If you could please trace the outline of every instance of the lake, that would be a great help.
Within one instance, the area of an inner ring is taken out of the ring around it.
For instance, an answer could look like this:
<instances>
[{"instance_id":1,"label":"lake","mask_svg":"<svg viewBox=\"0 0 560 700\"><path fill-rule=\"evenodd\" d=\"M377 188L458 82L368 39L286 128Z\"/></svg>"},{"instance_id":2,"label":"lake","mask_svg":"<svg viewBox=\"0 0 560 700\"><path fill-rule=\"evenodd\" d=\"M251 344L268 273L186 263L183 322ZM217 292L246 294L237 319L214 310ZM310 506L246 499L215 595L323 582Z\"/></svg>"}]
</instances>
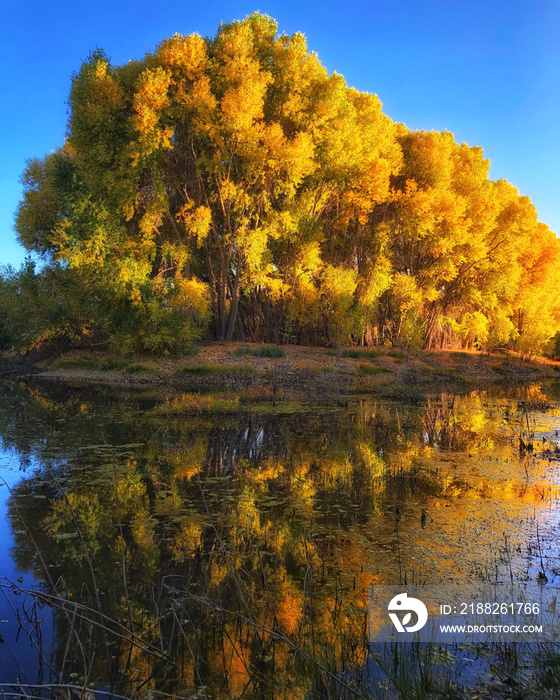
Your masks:
<instances>
[{"instance_id":1,"label":"lake","mask_svg":"<svg viewBox=\"0 0 560 700\"><path fill-rule=\"evenodd\" d=\"M155 409L161 396L117 389L7 382L0 386L0 466L3 525L0 536L0 690L38 696L57 685L74 686L76 696L92 700L80 687L95 688L100 696L248 697L404 697L390 673L373 664L367 632L367 591L370 584L468 584L479 581L509 581L560 584L559 510L560 411L556 408L557 388L533 386L474 391L460 396L443 390L410 405L364 396L351 397L347 406L286 402L249 404L232 413L165 414ZM433 697L444 675L447 687L458 687L452 661L439 662ZM464 655L458 655L466 681L475 688L481 665L473 661L467 674ZM526 668L528 683L535 683L537 671Z\"/></svg>"}]
</instances>

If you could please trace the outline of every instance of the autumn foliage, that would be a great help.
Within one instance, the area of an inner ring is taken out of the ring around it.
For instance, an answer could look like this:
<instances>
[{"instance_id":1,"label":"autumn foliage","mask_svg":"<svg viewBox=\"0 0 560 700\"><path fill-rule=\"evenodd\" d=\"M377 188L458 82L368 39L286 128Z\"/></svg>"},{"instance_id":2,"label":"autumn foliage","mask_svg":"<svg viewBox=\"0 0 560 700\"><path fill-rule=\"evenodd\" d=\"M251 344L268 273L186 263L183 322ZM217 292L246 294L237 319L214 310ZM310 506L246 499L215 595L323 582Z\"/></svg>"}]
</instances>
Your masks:
<instances>
[{"instance_id":1,"label":"autumn foliage","mask_svg":"<svg viewBox=\"0 0 560 700\"><path fill-rule=\"evenodd\" d=\"M328 74L316 55L308 51L303 34L279 35L274 20L257 13L241 21L221 26L214 38L174 35L140 61L114 67L102 51L95 50L72 79L68 139L58 152L29 163L23 177L26 189L15 222L21 243L44 256L49 265L80 279L86 319L80 318L75 335L103 334L120 347L179 350L206 332L216 338L321 344L402 344L428 348L508 346L531 352L539 350L560 328L560 243L546 225L538 222L536 208L509 183L488 179L489 164L480 148L457 144L450 132L413 132L384 115L378 97L349 88L340 74Z\"/></svg>"}]
</instances>

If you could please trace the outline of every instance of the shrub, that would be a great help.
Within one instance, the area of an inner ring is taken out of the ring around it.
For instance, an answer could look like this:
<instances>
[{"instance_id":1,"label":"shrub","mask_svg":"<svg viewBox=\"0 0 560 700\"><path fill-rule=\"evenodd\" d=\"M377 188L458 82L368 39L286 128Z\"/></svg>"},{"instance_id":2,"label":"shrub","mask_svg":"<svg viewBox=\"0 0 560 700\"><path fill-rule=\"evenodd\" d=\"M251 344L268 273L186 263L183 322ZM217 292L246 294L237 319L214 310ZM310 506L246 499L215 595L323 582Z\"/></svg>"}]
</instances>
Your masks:
<instances>
[{"instance_id":1,"label":"shrub","mask_svg":"<svg viewBox=\"0 0 560 700\"><path fill-rule=\"evenodd\" d=\"M144 351L189 354L193 345L202 335L210 313L205 286L190 280L166 280L157 279L146 281L136 287L130 284L118 289L110 288L101 290L99 304L97 310L100 322L109 339L111 346L125 353Z\"/></svg>"},{"instance_id":2,"label":"shrub","mask_svg":"<svg viewBox=\"0 0 560 700\"><path fill-rule=\"evenodd\" d=\"M252 348L248 347L238 347L235 352L235 355L240 356L248 355L252 355L254 354L254 350Z\"/></svg>"},{"instance_id":3,"label":"shrub","mask_svg":"<svg viewBox=\"0 0 560 700\"><path fill-rule=\"evenodd\" d=\"M227 369L229 369L230 374L236 375L249 376L254 374L254 368L250 365L235 365Z\"/></svg>"},{"instance_id":4,"label":"shrub","mask_svg":"<svg viewBox=\"0 0 560 700\"><path fill-rule=\"evenodd\" d=\"M352 349L344 350L341 356L345 357L356 358L369 358L373 359L382 356L383 352L380 350L353 349Z\"/></svg>"},{"instance_id":5,"label":"shrub","mask_svg":"<svg viewBox=\"0 0 560 700\"><path fill-rule=\"evenodd\" d=\"M280 348L276 347L261 347L255 352L255 356L259 357L274 358L278 358L283 357L286 355L285 351Z\"/></svg>"},{"instance_id":6,"label":"shrub","mask_svg":"<svg viewBox=\"0 0 560 700\"><path fill-rule=\"evenodd\" d=\"M147 364L138 363L136 364L132 364L127 367L125 371L129 374L146 373L151 373L155 372L155 367L151 365Z\"/></svg>"},{"instance_id":7,"label":"shrub","mask_svg":"<svg viewBox=\"0 0 560 700\"><path fill-rule=\"evenodd\" d=\"M359 367L360 374L369 375L375 375L389 372L388 368L380 367L368 364L360 364L360 369Z\"/></svg>"}]
</instances>

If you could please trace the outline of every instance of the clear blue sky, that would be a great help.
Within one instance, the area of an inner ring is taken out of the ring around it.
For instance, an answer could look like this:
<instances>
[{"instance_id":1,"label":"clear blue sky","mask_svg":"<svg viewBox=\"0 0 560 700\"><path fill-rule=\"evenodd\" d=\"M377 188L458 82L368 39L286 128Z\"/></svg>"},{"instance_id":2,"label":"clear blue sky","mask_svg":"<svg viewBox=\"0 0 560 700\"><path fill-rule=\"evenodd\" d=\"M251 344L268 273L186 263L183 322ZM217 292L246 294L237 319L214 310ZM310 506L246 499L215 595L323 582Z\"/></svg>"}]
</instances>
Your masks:
<instances>
[{"instance_id":1,"label":"clear blue sky","mask_svg":"<svg viewBox=\"0 0 560 700\"><path fill-rule=\"evenodd\" d=\"M340 72L352 87L377 94L389 116L413 129L446 129L453 132L457 141L482 146L491 163L491 178L505 178L531 199L539 211L539 217L560 235L560 191L558 173L560 158L560 3L556 0L351 0L345 4L328 0L254 0L233 2L157 0L99 0L87 3L65 0L2 0L0 42L0 264L19 264L25 256L13 233L13 215L21 195L19 178L28 157L43 156L63 143L67 118L67 102L71 75L96 45L104 49L116 65L141 57L163 39L175 33L214 35L220 22L241 19L257 9L277 19L280 32L301 31L328 70Z\"/></svg>"}]
</instances>

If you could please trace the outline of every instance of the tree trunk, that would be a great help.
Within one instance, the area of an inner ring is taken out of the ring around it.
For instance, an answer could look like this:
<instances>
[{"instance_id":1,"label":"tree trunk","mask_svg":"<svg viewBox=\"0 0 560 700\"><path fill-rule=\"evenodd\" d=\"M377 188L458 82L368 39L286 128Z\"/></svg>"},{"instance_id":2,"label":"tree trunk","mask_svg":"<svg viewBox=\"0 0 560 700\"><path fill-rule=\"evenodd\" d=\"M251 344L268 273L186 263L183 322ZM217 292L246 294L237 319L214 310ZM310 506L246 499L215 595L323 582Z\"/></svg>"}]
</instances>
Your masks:
<instances>
[{"instance_id":1,"label":"tree trunk","mask_svg":"<svg viewBox=\"0 0 560 700\"><path fill-rule=\"evenodd\" d=\"M238 314L239 300L239 290L241 274L238 268L233 286L231 290L231 302L226 339L230 343L232 339Z\"/></svg>"}]
</instances>

